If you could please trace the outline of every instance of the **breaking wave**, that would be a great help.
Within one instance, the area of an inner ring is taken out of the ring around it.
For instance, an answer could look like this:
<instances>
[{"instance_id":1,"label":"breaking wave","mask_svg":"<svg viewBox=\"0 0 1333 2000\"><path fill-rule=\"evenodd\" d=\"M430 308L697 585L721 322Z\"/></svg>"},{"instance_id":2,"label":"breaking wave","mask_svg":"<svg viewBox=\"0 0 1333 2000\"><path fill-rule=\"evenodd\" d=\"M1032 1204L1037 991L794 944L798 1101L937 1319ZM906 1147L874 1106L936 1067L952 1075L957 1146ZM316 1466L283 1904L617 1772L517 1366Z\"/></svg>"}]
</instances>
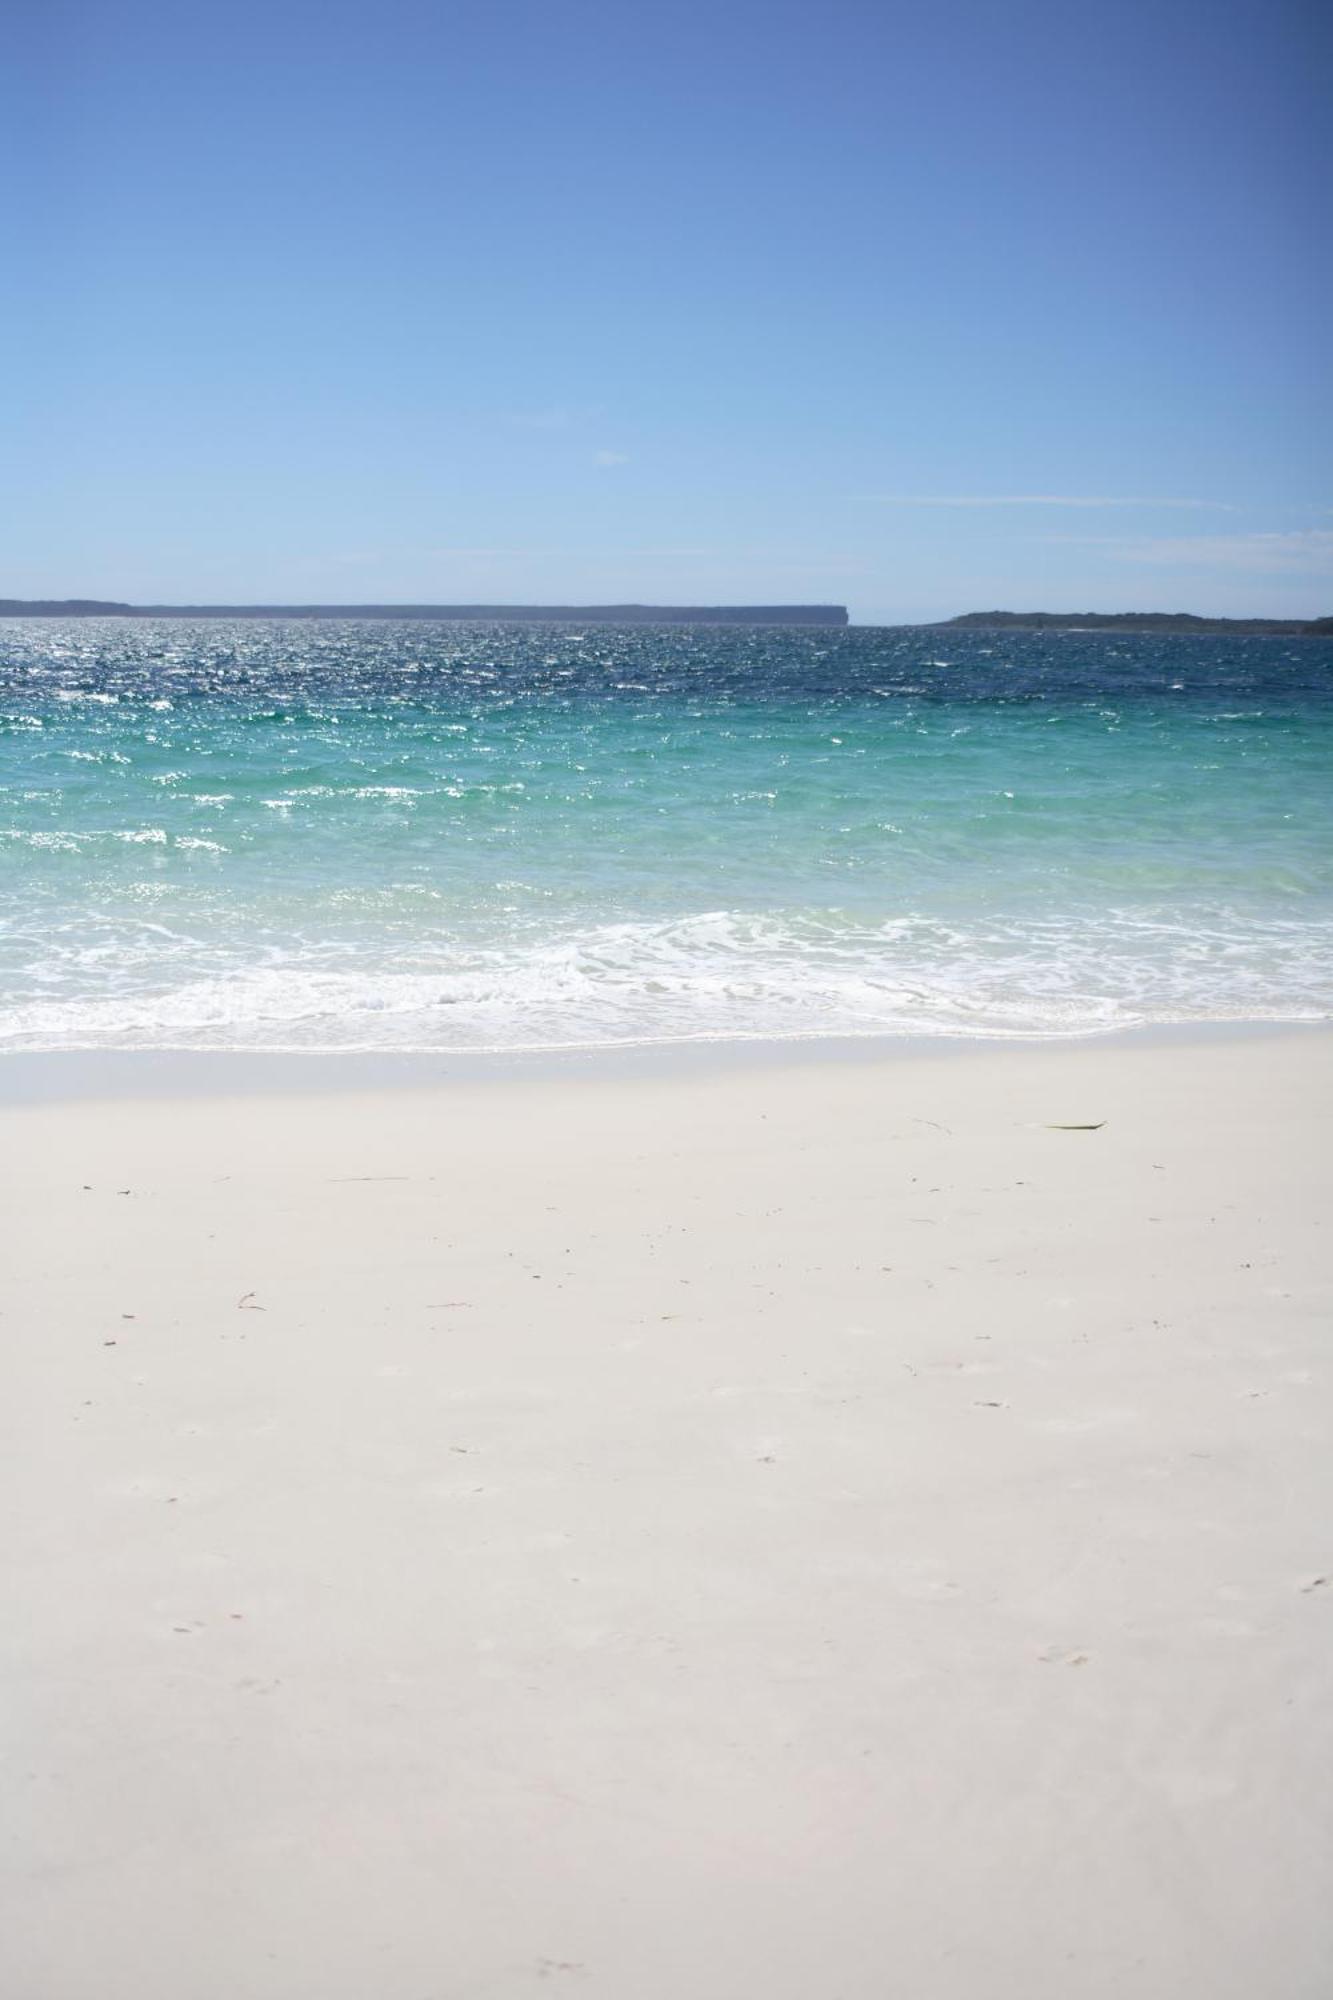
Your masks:
<instances>
[{"instance_id":1,"label":"breaking wave","mask_svg":"<svg viewBox=\"0 0 1333 2000\"><path fill-rule=\"evenodd\" d=\"M457 946L432 958L373 949L204 966L186 942L154 934L102 954L101 990L90 991L88 951L71 952L63 975L48 963L45 987L0 1010L0 1048L141 1048L480 1051L609 1046L629 1043L873 1036L1066 1037L1149 1023L1233 1020L1309 1021L1326 1017L1333 986L1333 925L1243 921L1226 911L1177 919L1131 911L963 928L920 915L869 926L809 912L783 918L718 911L668 921L605 923L582 934L530 939L510 948Z\"/></svg>"}]
</instances>

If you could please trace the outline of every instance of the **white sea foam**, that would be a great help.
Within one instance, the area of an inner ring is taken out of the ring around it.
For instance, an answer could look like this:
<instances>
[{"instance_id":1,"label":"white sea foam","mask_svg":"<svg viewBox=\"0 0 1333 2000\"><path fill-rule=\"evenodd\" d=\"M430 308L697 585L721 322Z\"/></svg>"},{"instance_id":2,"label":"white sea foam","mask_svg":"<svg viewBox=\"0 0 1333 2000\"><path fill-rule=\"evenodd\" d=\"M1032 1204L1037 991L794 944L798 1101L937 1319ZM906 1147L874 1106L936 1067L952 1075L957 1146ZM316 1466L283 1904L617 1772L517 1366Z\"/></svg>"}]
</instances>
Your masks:
<instances>
[{"instance_id":1,"label":"white sea foam","mask_svg":"<svg viewBox=\"0 0 1333 2000\"><path fill-rule=\"evenodd\" d=\"M0 1014L0 1045L8 1047L159 1047L488 1050L672 1041L903 1035L1044 1038L1095 1033L1144 1022L1246 1019L1307 1020L1325 1017L1333 967L1333 935L1272 923L1261 937L1220 921L1185 935L1165 917L1155 924L1125 912L1079 926L1066 922L967 929L909 915L882 926L841 927L812 916L783 920L717 910L663 924L621 923L505 951L461 948L407 969L380 950L330 964L330 952L203 970L187 939L165 951L160 930L138 948L127 938L116 955L115 990L89 991L87 957L74 966L73 990L36 992Z\"/></svg>"}]
</instances>

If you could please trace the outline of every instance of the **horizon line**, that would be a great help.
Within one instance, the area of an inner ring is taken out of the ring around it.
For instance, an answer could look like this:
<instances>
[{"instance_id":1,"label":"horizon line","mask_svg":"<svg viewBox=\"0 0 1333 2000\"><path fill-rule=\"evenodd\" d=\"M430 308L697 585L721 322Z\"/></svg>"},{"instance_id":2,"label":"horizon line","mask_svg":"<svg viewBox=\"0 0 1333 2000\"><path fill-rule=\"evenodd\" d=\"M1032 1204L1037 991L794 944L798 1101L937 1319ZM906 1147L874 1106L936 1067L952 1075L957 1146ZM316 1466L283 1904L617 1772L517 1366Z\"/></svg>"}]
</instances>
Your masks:
<instances>
[{"instance_id":1,"label":"horizon line","mask_svg":"<svg viewBox=\"0 0 1333 2000\"><path fill-rule=\"evenodd\" d=\"M863 618L853 622L847 605L824 603L749 605L667 605L630 601L596 604L437 604L433 603L145 604L102 598L0 598L0 619L34 617L66 618L367 619L489 623L521 622L538 623L793 625L839 629L921 630L954 627L963 629L1123 627L1130 622L1239 628L1264 626L1292 631L1330 626L1328 614L1251 613L1243 614L1138 609L1116 611L975 609L932 618Z\"/></svg>"}]
</instances>

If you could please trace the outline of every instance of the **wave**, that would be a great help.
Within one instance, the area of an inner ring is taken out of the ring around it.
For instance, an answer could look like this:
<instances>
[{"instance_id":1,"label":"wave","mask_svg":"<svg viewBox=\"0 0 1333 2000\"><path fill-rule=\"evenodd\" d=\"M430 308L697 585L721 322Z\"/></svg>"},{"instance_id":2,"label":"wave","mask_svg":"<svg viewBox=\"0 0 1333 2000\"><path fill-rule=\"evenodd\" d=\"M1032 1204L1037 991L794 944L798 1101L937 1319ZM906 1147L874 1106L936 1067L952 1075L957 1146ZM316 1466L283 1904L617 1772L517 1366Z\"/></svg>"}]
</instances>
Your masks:
<instances>
[{"instance_id":1,"label":"wave","mask_svg":"<svg viewBox=\"0 0 1333 2000\"><path fill-rule=\"evenodd\" d=\"M914 914L875 924L824 911L765 915L719 910L669 920L604 923L564 935L529 936L504 946L452 943L424 952L387 938L330 953L327 943L253 963L229 952L143 932L44 958L39 983L0 1010L0 1049L100 1048L487 1052L655 1043L881 1036L1069 1037L1148 1023L1237 1020L1306 1021L1328 1018L1333 997L1333 925L1213 913L1117 911L1036 919L953 922Z\"/></svg>"}]
</instances>

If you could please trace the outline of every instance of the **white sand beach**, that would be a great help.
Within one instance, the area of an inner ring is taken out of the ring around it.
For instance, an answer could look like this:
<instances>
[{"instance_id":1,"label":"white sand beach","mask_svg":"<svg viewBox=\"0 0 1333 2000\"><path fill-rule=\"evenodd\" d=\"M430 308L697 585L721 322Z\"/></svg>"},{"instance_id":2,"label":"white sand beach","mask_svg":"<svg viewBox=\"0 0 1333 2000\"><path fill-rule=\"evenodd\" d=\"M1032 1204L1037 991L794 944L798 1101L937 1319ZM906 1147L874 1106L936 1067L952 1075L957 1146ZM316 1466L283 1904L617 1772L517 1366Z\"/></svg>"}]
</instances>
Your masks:
<instances>
[{"instance_id":1,"label":"white sand beach","mask_svg":"<svg viewBox=\"0 0 1333 2000\"><path fill-rule=\"evenodd\" d=\"M1333 1979L1333 1428L1330 1423L1333 1034L1311 1033L680 1066L655 1076L600 1069L409 1088L38 1102L6 1110L3 1127L5 1908L0 1987L9 2000L514 2000L543 1991L619 2000L1316 2000Z\"/></svg>"}]
</instances>

